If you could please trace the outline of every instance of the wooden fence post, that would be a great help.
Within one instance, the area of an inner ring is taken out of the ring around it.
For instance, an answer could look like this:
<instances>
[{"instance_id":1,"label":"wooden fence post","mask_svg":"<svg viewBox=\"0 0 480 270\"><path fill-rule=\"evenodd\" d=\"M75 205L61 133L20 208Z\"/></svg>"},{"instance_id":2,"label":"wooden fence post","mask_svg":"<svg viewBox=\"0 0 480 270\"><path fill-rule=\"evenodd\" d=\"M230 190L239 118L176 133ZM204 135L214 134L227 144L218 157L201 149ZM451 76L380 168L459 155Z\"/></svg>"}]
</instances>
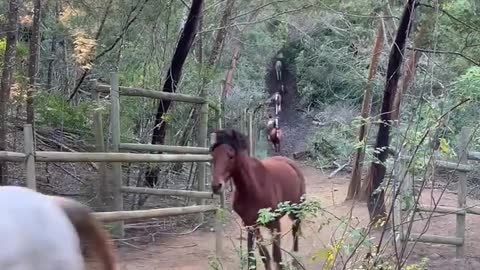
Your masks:
<instances>
[{"instance_id":1,"label":"wooden fence post","mask_svg":"<svg viewBox=\"0 0 480 270\"><path fill-rule=\"evenodd\" d=\"M201 104L200 115L200 119L198 129L198 136L197 134L198 142L198 147L207 147L208 133L208 109L209 111L208 103ZM206 166L206 162L199 162L197 166L197 177L198 191L205 191ZM197 199L197 205L204 205L204 199ZM202 212L199 216L199 221L201 224L204 220L204 216Z\"/></svg>"},{"instance_id":2,"label":"wooden fence post","mask_svg":"<svg viewBox=\"0 0 480 270\"><path fill-rule=\"evenodd\" d=\"M95 152L106 152L104 137L103 125L102 118L102 108L100 108L100 93L96 90L97 84L97 80L92 80L91 89L91 94L93 101L95 105L93 117L93 129L95 140ZM108 182L107 177L106 166L107 165L103 162L98 163L99 167L99 176L95 184L96 188L96 200L95 204L100 211L107 211L109 203L107 203L109 197Z\"/></svg>"},{"instance_id":3,"label":"wooden fence post","mask_svg":"<svg viewBox=\"0 0 480 270\"><path fill-rule=\"evenodd\" d=\"M118 73L112 73L111 76L111 93L110 91L111 105L110 125L112 138L111 141L111 147L110 151L115 152L119 152L120 138L121 131L120 124L120 109L119 86ZM111 195L113 196L113 205L114 211L123 211L123 196L121 191L121 187L123 182L122 177L122 170L120 162L114 162L112 165L112 172L111 176L109 180ZM125 222L121 221L114 224L112 230L112 234L117 235L120 237L124 237L124 223Z\"/></svg>"},{"instance_id":4,"label":"wooden fence post","mask_svg":"<svg viewBox=\"0 0 480 270\"><path fill-rule=\"evenodd\" d=\"M26 156L25 161L26 182L26 187L36 191L36 186L35 165L35 159L34 155L35 151L34 146L34 136L33 129L31 124L24 124L24 151Z\"/></svg>"},{"instance_id":5,"label":"wooden fence post","mask_svg":"<svg viewBox=\"0 0 480 270\"><path fill-rule=\"evenodd\" d=\"M247 120L248 128L249 147L249 154L252 158L253 157L255 156L254 149L254 142L253 123L253 112L248 112L248 122Z\"/></svg>"},{"instance_id":6,"label":"wooden fence post","mask_svg":"<svg viewBox=\"0 0 480 270\"><path fill-rule=\"evenodd\" d=\"M223 238L224 236L223 225L225 217L225 189L223 189L220 195L219 202L219 208L217 209L215 222L216 242L216 254L217 260L221 260L223 253ZM217 130L221 130L223 128L222 123L222 118L221 111L217 111L218 115ZM210 140L209 145L212 145L212 142ZM213 165L212 163L211 169L213 169Z\"/></svg>"},{"instance_id":7,"label":"wooden fence post","mask_svg":"<svg viewBox=\"0 0 480 270\"><path fill-rule=\"evenodd\" d=\"M456 254L457 258L464 257L465 253L465 248L464 244L465 238L465 224L466 212L458 212L456 215L456 237L461 238L462 240L462 245L456 245ZM460 136L458 153L459 157L459 164L468 164L468 145L471 132L470 128L464 127L461 131ZM464 209L466 205L466 192L467 172L463 171L457 171L458 175L458 208Z\"/></svg>"}]
</instances>

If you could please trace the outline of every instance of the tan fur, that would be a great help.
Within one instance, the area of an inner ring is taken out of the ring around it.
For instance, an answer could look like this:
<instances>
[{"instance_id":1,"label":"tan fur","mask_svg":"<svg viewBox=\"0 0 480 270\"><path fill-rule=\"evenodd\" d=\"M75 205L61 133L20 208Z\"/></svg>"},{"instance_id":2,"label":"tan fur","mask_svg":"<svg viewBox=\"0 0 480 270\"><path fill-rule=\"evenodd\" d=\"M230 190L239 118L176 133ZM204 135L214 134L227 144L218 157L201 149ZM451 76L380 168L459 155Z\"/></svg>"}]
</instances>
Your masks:
<instances>
[{"instance_id":1,"label":"tan fur","mask_svg":"<svg viewBox=\"0 0 480 270\"><path fill-rule=\"evenodd\" d=\"M94 249L94 254L96 255L103 265L103 270L116 270L115 258L110 238L107 233L102 227L102 226L94 217L90 208L76 201L70 199L54 196L48 196L61 207L75 228L81 241L82 242L86 241L90 247Z\"/></svg>"}]
</instances>

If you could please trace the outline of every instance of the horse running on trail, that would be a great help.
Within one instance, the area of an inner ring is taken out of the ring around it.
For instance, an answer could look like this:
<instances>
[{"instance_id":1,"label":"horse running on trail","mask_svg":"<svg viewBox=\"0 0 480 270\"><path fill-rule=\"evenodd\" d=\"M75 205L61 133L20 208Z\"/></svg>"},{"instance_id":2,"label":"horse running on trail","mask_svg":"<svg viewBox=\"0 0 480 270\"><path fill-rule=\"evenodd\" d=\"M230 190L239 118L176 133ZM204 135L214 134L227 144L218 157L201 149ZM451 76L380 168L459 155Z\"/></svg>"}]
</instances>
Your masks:
<instances>
[{"instance_id":1,"label":"horse running on trail","mask_svg":"<svg viewBox=\"0 0 480 270\"><path fill-rule=\"evenodd\" d=\"M278 59L275 63L275 68L277 81L281 81L282 79L281 73L282 67L282 62L279 60Z\"/></svg>"},{"instance_id":2,"label":"horse running on trail","mask_svg":"<svg viewBox=\"0 0 480 270\"><path fill-rule=\"evenodd\" d=\"M289 158L277 156L261 160L251 157L247 153L248 145L246 136L235 130L220 130L211 134L211 152L213 159L213 169L212 192L219 194L231 178L235 187L233 197L233 209L241 218L248 231L247 239L248 259L248 270L256 266L255 260L251 258L253 251L255 236L259 241L258 245L260 254L267 270L271 270L270 262L271 258L266 247L261 244L262 238L257 221L259 210L265 208L276 209L279 203L287 201L294 203L301 203L305 198L305 178L296 163ZM272 256L277 269L282 269L282 263L280 243L280 216L267 224L273 236ZM300 220L298 216L292 214L288 216L292 219L293 251L298 252L298 236L300 232Z\"/></svg>"},{"instance_id":3,"label":"horse running on trail","mask_svg":"<svg viewBox=\"0 0 480 270\"><path fill-rule=\"evenodd\" d=\"M275 108L275 112L277 116L280 111L281 113L281 109L282 97L279 92L277 92L274 94Z\"/></svg>"},{"instance_id":4,"label":"horse running on trail","mask_svg":"<svg viewBox=\"0 0 480 270\"><path fill-rule=\"evenodd\" d=\"M93 249L93 253L101 260L104 270L116 270L115 261L112 247L107 233L91 214L91 210L86 206L73 200L54 196L48 196L23 187L9 186L0 187L0 235L3 247L0 251L0 270L85 270L85 264L81 249L81 241L87 243L89 248Z\"/></svg>"},{"instance_id":5,"label":"horse running on trail","mask_svg":"<svg viewBox=\"0 0 480 270\"><path fill-rule=\"evenodd\" d=\"M267 124L267 141L271 143L274 151L278 153L280 150L281 141L283 137L283 134L279 126L278 121L278 117L277 115L273 121L273 125L271 124ZM269 123L271 123L271 120L269 120Z\"/></svg>"}]
</instances>

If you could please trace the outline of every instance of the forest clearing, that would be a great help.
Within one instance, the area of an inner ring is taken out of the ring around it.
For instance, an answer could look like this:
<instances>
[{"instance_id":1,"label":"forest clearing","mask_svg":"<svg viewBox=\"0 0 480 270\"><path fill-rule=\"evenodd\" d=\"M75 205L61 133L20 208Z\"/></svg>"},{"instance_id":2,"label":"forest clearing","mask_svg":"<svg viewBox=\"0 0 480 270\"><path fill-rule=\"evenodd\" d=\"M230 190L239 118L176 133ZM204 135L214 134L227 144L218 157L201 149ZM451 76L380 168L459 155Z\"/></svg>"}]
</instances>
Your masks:
<instances>
[{"instance_id":1,"label":"forest clearing","mask_svg":"<svg viewBox=\"0 0 480 270\"><path fill-rule=\"evenodd\" d=\"M147 0L10 0L0 3L0 200L11 202L0 205L5 222L0 224L0 236L8 240L13 252L0 252L0 270L31 270L82 269L85 259L87 269L267 269L480 269L479 227L480 215L480 149L480 109L480 3L475 0L336 1L192 0L151 1Z\"/></svg>"}]
</instances>

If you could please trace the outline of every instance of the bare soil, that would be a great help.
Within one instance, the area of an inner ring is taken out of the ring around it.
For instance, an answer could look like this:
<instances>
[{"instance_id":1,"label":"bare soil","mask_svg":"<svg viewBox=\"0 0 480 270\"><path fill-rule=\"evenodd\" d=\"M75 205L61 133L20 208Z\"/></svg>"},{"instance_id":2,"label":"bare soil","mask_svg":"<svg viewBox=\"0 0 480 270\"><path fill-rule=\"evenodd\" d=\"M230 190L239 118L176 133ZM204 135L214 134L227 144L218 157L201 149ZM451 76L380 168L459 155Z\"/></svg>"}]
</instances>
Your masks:
<instances>
[{"instance_id":1,"label":"bare soil","mask_svg":"<svg viewBox=\"0 0 480 270\"><path fill-rule=\"evenodd\" d=\"M303 167L307 182L307 194L309 198L319 199L325 209L321 216L309 219L303 225L303 236L300 240L300 251L298 256L307 269L322 269L324 259L312 260L313 255L327 246L331 246L331 241L342 234L341 220L347 218L352 208L352 218L351 225L365 226L368 222L368 213L365 204L360 202L344 201L348 186L349 177L345 175L329 179L318 170L310 167ZM119 241L118 255L119 269L125 270L196 269L214 269L209 266L212 261L215 250L215 233L207 228L183 235L163 235L156 237L155 241L143 244L130 244L129 240ZM480 250L477 246L480 240L480 233L477 225L480 220L480 216L468 215L466 226L466 258L459 260L455 259L455 246L417 243L409 261L418 262L424 257L430 258L429 269L480 269ZM222 261L222 269L241 269L239 250L246 249L245 233L241 228L239 219L235 213L229 213L227 218L231 221L225 226L224 239L224 257ZM450 236L455 235L455 215L444 215L433 218L428 229L427 234ZM422 197L422 204L429 204L432 198L439 198L440 190L425 190ZM456 202L456 194L447 191L443 196L440 205L455 206ZM290 252L292 245L292 238L290 234L285 234L281 244L283 249ZM287 233L290 228L290 221L286 217L282 222L282 231ZM414 224L413 232L421 232L424 222L419 221ZM380 231L374 231L370 234L374 242L379 239ZM469 200L468 205L478 205L479 201ZM291 257L284 252L284 261L291 261ZM259 259L258 269L264 269ZM270 237L269 233L263 232L266 238ZM346 258L338 258L338 262Z\"/></svg>"}]
</instances>

